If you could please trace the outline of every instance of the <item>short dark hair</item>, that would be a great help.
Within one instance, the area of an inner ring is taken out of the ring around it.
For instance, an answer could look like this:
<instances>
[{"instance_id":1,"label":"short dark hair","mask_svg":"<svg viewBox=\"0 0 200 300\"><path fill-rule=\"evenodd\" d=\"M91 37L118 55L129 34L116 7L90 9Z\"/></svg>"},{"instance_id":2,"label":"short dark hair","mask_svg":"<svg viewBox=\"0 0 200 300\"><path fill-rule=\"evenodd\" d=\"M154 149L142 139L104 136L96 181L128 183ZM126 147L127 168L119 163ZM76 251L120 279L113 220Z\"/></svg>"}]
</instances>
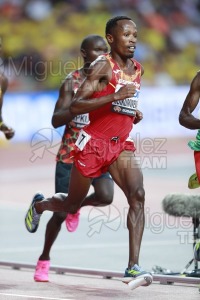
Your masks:
<instances>
[{"instance_id":1,"label":"short dark hair","mask_svg":"<svg viewBox=\"0 0 200 300\"><path fill-rule=\"evenodd\" d=\"M130 17L126 16L118 16L114 17L107 21L109 22L106 23L105 34L111 34L112 30L117 24L118 21L123 20L133 20Z\"/></svg>"},{"instance_id":2,"label":"short dark hair","mask_svg":"<svg viewBox=\"0 0 200 300\"><path fill-rule=\"evenodd\" d=\"M87 36L83 39L83 40L81 44L80 49L82 49L86 50L91 41L102 40L103 40L103 37L99 35L92 34Z\"/></svg>"}]
</instances>

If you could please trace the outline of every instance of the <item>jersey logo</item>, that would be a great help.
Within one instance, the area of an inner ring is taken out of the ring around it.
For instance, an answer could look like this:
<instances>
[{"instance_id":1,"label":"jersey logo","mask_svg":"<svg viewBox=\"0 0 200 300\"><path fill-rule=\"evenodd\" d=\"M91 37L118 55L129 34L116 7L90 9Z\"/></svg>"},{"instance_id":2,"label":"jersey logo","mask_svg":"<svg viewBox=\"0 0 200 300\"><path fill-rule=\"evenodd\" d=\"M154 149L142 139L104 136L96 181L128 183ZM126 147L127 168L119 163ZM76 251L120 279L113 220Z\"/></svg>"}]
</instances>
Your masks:
<instances>
[{"instance_id":1,"label":"jersey logo","mask_svg":"<svg viewBox=\"0 0 200 300\"><path fill-rule=\"evenodd\" d=\"M116 106L115 106L114 105L113 110L119 113L119 111L120 113L122 109L120 108L122 107Z\"/></svg>"},{"instance_id":2,"label":"jersey logo","mask_svg":"<svg viewBox=\"0 0 200 300\"><path fill-rule=\"evenodd\" d=\"M114 73L117 74L122 71L118 69L119 70L113 70Z\"/></svg>"}]
</instances>

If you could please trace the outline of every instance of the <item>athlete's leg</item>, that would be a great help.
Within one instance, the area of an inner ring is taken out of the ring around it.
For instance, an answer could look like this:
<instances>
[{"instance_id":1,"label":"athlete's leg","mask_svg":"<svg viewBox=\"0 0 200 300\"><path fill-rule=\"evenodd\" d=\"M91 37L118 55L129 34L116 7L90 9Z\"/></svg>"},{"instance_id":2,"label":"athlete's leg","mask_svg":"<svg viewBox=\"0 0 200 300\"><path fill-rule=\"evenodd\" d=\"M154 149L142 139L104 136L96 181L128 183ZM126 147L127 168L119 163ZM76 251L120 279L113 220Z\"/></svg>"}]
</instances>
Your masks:
<instances>
[{"instance_id":1,"label":"athlete's leg","mask_svg":"<svg viewBox=\"0 0 200 300\"><path fill-rule=\"evenodd\" d=\"M113 200L113 193L114 187L113 189L114 184L110 174L107 172L96 178L92 179L92 184L94 188L94 192L87 196L83 202L81 206L81 207L86 206L105 206L111 204ZM66 218L65 221L67 229L69 232L73 232L77 229L79 222L80 214L80 210L79 210L74 214L70 214L68 213Z\"/></svg>"},{"instance_id":2,"label":"athlete's leg","mask_svg":"<svg viewBox=\"0 0 200 300\"><path fill-rule=\"evenodd\" d=\"M61 227L62 224L66 217L67 213L65 212L59 212L61 213L54 212L52 216L48 222L46 228L44 245L43 248L42 253L39 258L37 262L36 268L34 274L34 280L41 282L50 280L49 279L50 257L50 252L53 245L60 231ZM73 164L66 164L61 162L57 162L56 164L55 181L55 191L58 192L68 193L69 182L72 165Z\"/></svg>"},{"instance_id":3,"label":"athlete's leg","mask_svg":"<svg viewBox=\"0 0 200 300\"><path fill-rule=\"evenodd\" d=\"M120 155L116 161L109 167L109 171L113 179L124 192L127 198L128 203L130 207L129 208L127 219L127 225L129 232L129 257L128 268L130 269L134 264L138 264L139 259L139 255L141 243L144 227L144 206L145 194L143 186L143 176L140 168L135 157L133 152L129 151L123 151Z\"/></svg>"},{"instance_id":4,"label":"athlete's leg","mask_svg":"<svg viewBox=\"0 0 200 300\"><path fill-rule=\"evenodd\" d=\"M92 184L94 188L94 193L93 193L86 197L83 203L82 202L82 207L85 206L91 205L92 206L104 206L109 205L111 204L113 200L114 188L114 183L109 173L108 172L92 180Z\"/></svg>"},{"instance_id":5,"label":"athlete's leg","mask_svg":"<svg viewBox=\"0 0 200 300\"><path fill-rule=\"evenodd\" d=\"M46 229L44 247L42 253L39 258L39 260L49 260L50 258L50 252L51 248L57 237L59 232L60 232L61 226L64 221L66 218L67 213L65 212L59 212L61 213L54 212L52 216L47 224ZM69 183L72 164L68 164L60 162L56 162L55 183L55 189L56 193L68 193Z\"/></svg>"},{"instance_id":6,"label":"athlete's leg","mask_svg":"<svg viewBox=\"0 0 200 300\"><path fill-rule=\"evenodd\" d=\"M58 193L54 194L51 198L47 198L41 201L34 204L34 207L37 213L40 214L44 212L46 210L56 212L61 212L76 213L78 209L79 209L87 194L91 183L91 179L89 178L84 177L74 165L73 165L71 173L69 189L69 193L68 195L64 193Z\"/></svg>"}]
</instances>

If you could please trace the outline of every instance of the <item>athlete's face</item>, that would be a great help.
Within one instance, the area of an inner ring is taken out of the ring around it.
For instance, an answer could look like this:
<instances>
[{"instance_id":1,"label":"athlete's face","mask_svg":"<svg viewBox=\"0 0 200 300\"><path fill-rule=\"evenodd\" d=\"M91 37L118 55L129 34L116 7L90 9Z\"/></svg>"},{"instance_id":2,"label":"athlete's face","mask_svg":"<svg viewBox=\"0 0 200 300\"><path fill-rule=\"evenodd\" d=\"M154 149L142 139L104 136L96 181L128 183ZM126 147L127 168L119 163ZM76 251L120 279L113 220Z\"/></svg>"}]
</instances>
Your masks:
<instances>
[{"instance_id":1,"label":"athlete's face","mask_svg":"<svg viewBox=\"0 0 200 300\"><path fill-rule=\"evenodd\" d=\"M101 39L95 39L89 43L89 44L86 50L85 49L86 61L91 63L92 62L100 55L104 54L104 53L108 52L107 44L106 43L104 39L103 38Z\"/></svg>"},{"instance_id":2,"label":"athlete's face","mask_svg":"<svg viewBox=\"0 0 200 300\"><path fill-rule=\"evenodd\" d=\"M121 56L122 57L131 58L135 55L134 54L136 48L137 36L137 31L136 24L131 20L120 20L117 22L117 26L114 27L112 33L107 35L107 40L111 47L111 50L115 52Z\"/></svg>"}]
</instances>

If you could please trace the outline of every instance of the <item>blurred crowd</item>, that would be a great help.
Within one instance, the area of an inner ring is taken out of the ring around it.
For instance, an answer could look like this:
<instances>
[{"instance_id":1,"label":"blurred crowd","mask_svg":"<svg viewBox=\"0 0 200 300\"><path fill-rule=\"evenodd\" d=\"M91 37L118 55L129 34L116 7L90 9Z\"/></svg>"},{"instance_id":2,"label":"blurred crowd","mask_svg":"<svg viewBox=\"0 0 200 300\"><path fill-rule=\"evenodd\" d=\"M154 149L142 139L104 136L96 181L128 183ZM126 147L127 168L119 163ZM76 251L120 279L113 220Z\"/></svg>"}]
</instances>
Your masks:
<instances>
[{"instance_id":1,"label":"blurred crowd","mask_svg":"<svg viewBox=\"0 0 200 300\"><path fill-rule=\"evenodd\" d=\"M138 29L138 43L135 58L141 62L145 70L143 85L188 85L200 66L200 0L115 0L0 0L0 34L2 49L0 67L7 75L10 83L9 90L16 91L58 89L65 76L71 71L81 66L82 62L79 52L79 46L82 39L87 35L93 33L104 35L105 23L111 17L117 15L128 15L136 22Z\"/></svg>"}]
</instances>

